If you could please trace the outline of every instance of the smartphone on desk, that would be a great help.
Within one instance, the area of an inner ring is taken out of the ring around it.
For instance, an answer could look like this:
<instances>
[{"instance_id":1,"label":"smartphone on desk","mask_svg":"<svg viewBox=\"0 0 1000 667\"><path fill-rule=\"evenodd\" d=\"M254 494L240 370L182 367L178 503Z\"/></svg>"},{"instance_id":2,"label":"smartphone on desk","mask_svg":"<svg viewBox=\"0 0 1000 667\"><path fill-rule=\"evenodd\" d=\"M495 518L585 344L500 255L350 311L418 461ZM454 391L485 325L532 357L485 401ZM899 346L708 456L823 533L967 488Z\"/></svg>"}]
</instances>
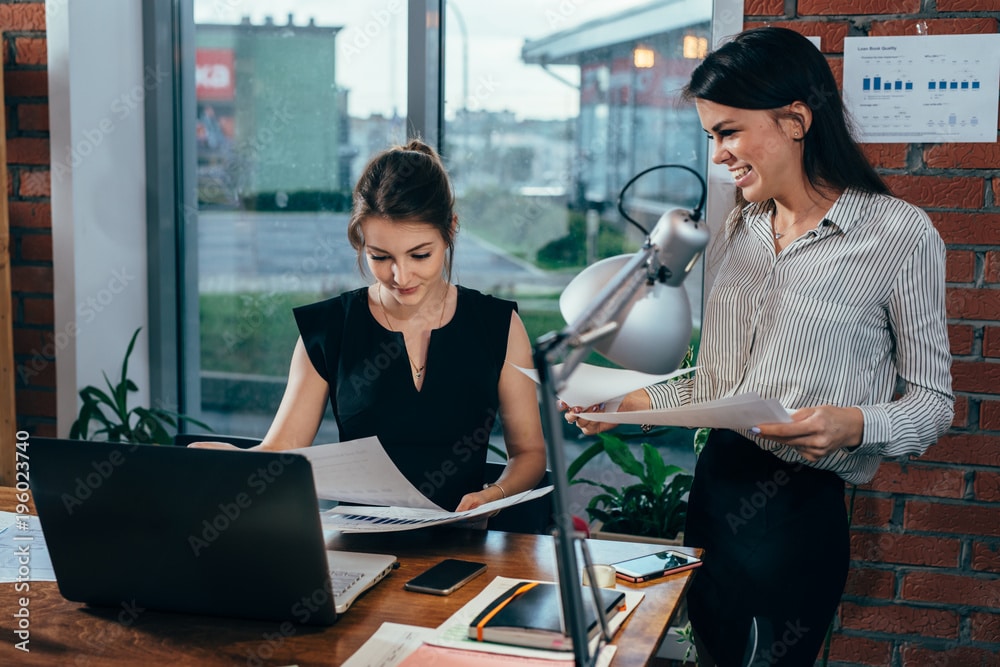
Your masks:
<instances>
[{"instance_id":1,"label":"smartphone on desk","mask_svg":"<svg viewBox=\"0 0 1000 667\"><path fill-rule=\"evenodd\" d=\"M403 584L406 590L440 595L449 595L472 579L486 570L487 564L457 559L444 559Z\"/></svg>"},{"instance_id":2,"label":"smartphone on desk","mask_svg":"<svg viewBox=\"0 0 1000 667\"><path fill-rule=\"evenodd\" d=\"M618 562L611 564L616 568L616 577L632 583L641 583L657 578L684 571L700 566L702 561L694 556L671 550L665 550L660 552Z\"/></svg>"}]
</instances>

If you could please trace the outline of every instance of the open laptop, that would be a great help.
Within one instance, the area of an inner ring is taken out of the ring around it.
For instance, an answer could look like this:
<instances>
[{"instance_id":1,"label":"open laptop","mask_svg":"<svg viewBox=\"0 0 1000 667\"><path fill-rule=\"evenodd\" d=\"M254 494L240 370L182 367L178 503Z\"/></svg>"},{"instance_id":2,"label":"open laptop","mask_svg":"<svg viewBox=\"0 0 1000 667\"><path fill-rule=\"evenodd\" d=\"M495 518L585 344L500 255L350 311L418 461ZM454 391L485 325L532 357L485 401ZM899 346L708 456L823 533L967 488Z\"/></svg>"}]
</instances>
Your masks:
<instances>
[{"instance_id":1,"label":"open laptop","mask_svg":"<svg viewBox=\"0 0 1000 667\"><path fill-rule=\"evenodd\" d=\"M32 493L60 591L66 599L101 606L129 604L146 609L284 621L313 625L330 625L360 593L385 577L394 568L395 556L326 550L310 462L299 454L225 451L164 446L91 442L34 437L30 445Z\"/></svg>"}]
</instances>

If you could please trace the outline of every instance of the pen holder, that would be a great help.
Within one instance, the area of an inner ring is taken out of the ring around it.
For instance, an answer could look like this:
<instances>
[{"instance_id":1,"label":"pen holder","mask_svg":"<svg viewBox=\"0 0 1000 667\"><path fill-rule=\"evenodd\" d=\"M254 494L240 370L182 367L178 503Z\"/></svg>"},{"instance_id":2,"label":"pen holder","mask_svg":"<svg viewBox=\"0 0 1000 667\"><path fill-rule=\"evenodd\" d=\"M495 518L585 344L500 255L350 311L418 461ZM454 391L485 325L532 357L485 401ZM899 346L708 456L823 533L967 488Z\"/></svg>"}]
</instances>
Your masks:
<instances>
[{"instance_id":1,"label":"pen holder","mask_svg":"<svg viewBox=\"0 0 1000 667\"><path fill-rule=\"evenodd\" d=\"M600 564L594 564L593 568L598 587L605 588L615 588L616 584L616 571L614 567L610 565ZM583 585L587 586L591 585L587 569L583 568L582 579Z\"/></svg>"}]
</instances>

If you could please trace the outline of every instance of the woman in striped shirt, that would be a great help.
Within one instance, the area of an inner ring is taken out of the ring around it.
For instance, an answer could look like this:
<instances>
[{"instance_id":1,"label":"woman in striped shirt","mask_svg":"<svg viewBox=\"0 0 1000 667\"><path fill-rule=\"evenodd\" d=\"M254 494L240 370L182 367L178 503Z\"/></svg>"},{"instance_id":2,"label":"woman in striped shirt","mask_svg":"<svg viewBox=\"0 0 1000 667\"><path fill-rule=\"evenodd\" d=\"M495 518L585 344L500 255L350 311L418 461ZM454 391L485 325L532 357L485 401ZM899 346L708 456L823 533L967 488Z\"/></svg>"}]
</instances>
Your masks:
<instances>
[{"instance_id":1,"label":"woman in striped shirt","mask_svg":"<svg viewBox=\"0 0 1000 667\"><path fill-rule=\"evenodd\" d=\"M655 386L627 395L619 411L667 407L754 391L793 410L790 423L762 424L744 433L714 429L697 463L685 535L687 545L705 548L705 560L688 593L689 616L695 631L702 665L812 665L843 592L850 554L843 484L869 482L883 458L921 454L949 427L953 414L944 289L945 247L925 212L892 196L851 137L837 84L823 55L806 38L790 30L768 27L743 32L711 54L694 72L684 93L695 102L701 122L714 145L713 162L729 167L741 199L726 223L724 256L706 305L697 371L691 380ZM586 409L572 408L565 416L589 435L611 426L585 419Z\"/></svg>"}]
</instances>

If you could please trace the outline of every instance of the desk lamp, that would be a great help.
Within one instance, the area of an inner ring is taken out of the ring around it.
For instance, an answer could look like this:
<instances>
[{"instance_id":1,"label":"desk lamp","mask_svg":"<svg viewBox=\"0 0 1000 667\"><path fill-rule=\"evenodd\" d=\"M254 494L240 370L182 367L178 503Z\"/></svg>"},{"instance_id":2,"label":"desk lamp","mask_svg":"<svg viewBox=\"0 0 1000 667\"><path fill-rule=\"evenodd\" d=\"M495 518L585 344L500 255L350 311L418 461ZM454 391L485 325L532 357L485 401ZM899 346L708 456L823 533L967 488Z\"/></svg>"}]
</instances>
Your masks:
<instances>
[{"instance_id":1,"label":"desk lamp","mask_svg":"<svg viewBox=\"0 0 1000 667\"><path fill-rule=\"evenodd\" d=\"M628 369L661 374L678 368L687 351L692 329L690 305L682 283L709 241L707 226L700 221L706 195L705 182L696 171L681 165L659 165L640 172L623 187L617 202L620 213L647 234L642 248L634 254L604 259L581 272L566 288L559 302L568 325L559 331L548 333L536 340L533 355L538 374L543 423L547 429L546 447L550 467L553 472L556 557L562 611L566 630L571 640L576 666L595 665L599 650L590 656L582 589L578 573L576 546L579 542L591 583L596 581L582 534L574 530L568 503L568 486L562 434L562 420L557 407L557 395L582 360L592 349ZM653 170L671 167L685 169L698 177L702 187L701 200L693 212L676 209L664 213L649 233L623 211L624 192L641 176ZM601 623L607 637L606 620L601 618ZM561 359L561 367L553 367Z\"/></svg>"}]
</instances>

